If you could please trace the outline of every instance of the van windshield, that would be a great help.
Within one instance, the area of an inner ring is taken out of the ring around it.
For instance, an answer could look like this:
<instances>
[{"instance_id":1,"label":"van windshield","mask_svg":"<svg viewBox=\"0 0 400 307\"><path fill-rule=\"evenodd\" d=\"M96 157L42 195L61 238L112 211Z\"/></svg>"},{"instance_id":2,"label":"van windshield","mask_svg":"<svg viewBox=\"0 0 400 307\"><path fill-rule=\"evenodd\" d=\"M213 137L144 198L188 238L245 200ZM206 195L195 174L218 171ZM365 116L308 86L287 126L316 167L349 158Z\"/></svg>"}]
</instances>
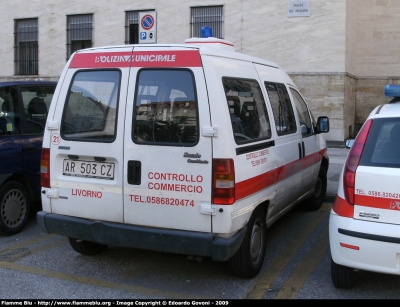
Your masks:
<instances>
[{"instance_id":1,"label":"van windshield","mask_svg":"<svg viewBox=\"0 0 400 307\"><path fill-rule=\"evenodd\" d=\"M135 104L133 117L132 140L136 143L153 144L177 146L194 146L198 141L197 99L195 92L194 79L191 71L184 69L144 69L139 72L137 85L135 95Z\"/></svg>"},{"instance_id":2,"label":"van windshield","mask_svg":"<svg viewBox=\"0 0 400 307\"><path fill-rule=\"evenodd\" d=\"M110 142L114 140L116 135L116 119L120 78L120 72L115 70L105 70L101 71L98 70L94 71L82 71L75 74L72 84L67 95L67 99L63 113L61 127L61 134L64 139L74 140Z\"/></svg>"}]
</instances>

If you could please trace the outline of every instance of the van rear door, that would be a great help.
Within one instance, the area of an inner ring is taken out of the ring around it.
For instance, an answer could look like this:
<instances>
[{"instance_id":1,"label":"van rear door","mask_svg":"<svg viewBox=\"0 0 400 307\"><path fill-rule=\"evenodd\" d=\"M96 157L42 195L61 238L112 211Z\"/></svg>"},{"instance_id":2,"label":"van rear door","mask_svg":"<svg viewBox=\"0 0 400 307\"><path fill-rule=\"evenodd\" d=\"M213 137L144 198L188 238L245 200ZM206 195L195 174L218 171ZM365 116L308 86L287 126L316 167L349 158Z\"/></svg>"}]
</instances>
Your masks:
<instances>
[{"instance_id":1,"label":"van rear door","mask_svg":"<svg viewBox=\"0 0 400 307\"><path fill-rule=\"evenodd\" d=\"M210 122L208 99L200 57L198 50L189 48L163 49L159 47L135 47L134 52L127 99L125 134L123 151L124 159L124 222L130 224L183 230L207 232L211 232L211 181L212 159L212 134L207 133Z\"/></svg>"},{"instance_id":2,"label":"van rear door","mask_svg":"<svg viewBox=\"0 0 400 307\"><path fill-rule=\"evenodd\" d=\"M51 199L51 207L53 213L90 219L117 222L123 222L122 176L124 121L126 93L132 48L120 48L120 50L83 51L75 54L70 63L64 79L59 81L69 86L62 86L56 102L57 106L52 106L53 114L49 114L47 129L51 131L50 159L51 189L47 191L47 197Z\"/></svg>"}]
</instances>

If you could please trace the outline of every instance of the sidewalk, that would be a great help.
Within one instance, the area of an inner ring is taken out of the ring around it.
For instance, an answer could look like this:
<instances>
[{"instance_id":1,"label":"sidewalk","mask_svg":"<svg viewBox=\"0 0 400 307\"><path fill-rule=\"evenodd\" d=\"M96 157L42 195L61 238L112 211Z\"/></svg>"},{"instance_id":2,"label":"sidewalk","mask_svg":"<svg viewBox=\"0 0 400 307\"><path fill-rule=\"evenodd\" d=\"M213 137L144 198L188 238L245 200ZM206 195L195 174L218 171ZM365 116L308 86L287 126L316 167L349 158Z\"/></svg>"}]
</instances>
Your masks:
<instances>
[{"instance_id":1,"label":"sidewalk","mask_svg":"<svg viewBox=\"0 0 400 307\"><path fill-rule=\"evenodd\" d=\"M328 202L334 202L336 195L338 187L340 174L345 161L349 151L349 149L345 147L344 142L327 142L328 147L329 165L327 177L327 191L325 200Z\"/></svg>"}]
</instances>

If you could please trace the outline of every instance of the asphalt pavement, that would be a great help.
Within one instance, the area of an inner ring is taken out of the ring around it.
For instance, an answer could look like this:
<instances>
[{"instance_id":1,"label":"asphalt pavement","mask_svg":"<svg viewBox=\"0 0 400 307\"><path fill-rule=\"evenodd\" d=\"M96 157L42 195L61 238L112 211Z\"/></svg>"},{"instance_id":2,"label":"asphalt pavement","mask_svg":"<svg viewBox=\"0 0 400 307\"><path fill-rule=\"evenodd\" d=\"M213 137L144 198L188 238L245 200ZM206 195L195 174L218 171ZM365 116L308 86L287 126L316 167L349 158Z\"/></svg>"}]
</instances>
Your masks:
<instances>
[{"instance_id":1,"label":"asphalt pavement","mask_svg":"<svg viewBox=\"0 0 400 307\"><path fill-rule=\"evenodd\" d=\"M338 187L340 174L345 161L349 151L350 150L341 144L331 143L327 142L328 144L329 165L327 177L327 189L326 198L325 198L327 202L334 202Z\"/></svg>"}]
</instances>

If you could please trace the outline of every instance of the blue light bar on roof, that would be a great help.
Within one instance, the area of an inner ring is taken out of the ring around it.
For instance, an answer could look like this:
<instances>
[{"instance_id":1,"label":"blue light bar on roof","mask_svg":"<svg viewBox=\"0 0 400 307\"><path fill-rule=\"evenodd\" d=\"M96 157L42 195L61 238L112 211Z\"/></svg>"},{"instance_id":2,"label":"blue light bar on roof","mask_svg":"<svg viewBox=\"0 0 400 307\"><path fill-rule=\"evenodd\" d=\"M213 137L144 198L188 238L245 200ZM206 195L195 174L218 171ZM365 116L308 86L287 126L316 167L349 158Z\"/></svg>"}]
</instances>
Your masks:
<instances>
[{"instance_id":1,"label":"blue light bar on roof","mask_svg":"<svg viewBox=\"0 0 400 307\"><path fill-rule=\"evenodd\" d=\"M387 97L400 97L400 85L396 85L390 84L391 85L386 85L384 89L384 95Z\"/></svg>"},{"instance_id":2,"label":"blue light bar on roof","mask_svg":"<svg viewBox=\"0 0 400 307\"><path fill-rule=\"evenodd\" d=\"M213 37L212 36L212 28L208 26L206 26L201 29L202 37L203 38Z\"/></svg>"}]
</instances>

